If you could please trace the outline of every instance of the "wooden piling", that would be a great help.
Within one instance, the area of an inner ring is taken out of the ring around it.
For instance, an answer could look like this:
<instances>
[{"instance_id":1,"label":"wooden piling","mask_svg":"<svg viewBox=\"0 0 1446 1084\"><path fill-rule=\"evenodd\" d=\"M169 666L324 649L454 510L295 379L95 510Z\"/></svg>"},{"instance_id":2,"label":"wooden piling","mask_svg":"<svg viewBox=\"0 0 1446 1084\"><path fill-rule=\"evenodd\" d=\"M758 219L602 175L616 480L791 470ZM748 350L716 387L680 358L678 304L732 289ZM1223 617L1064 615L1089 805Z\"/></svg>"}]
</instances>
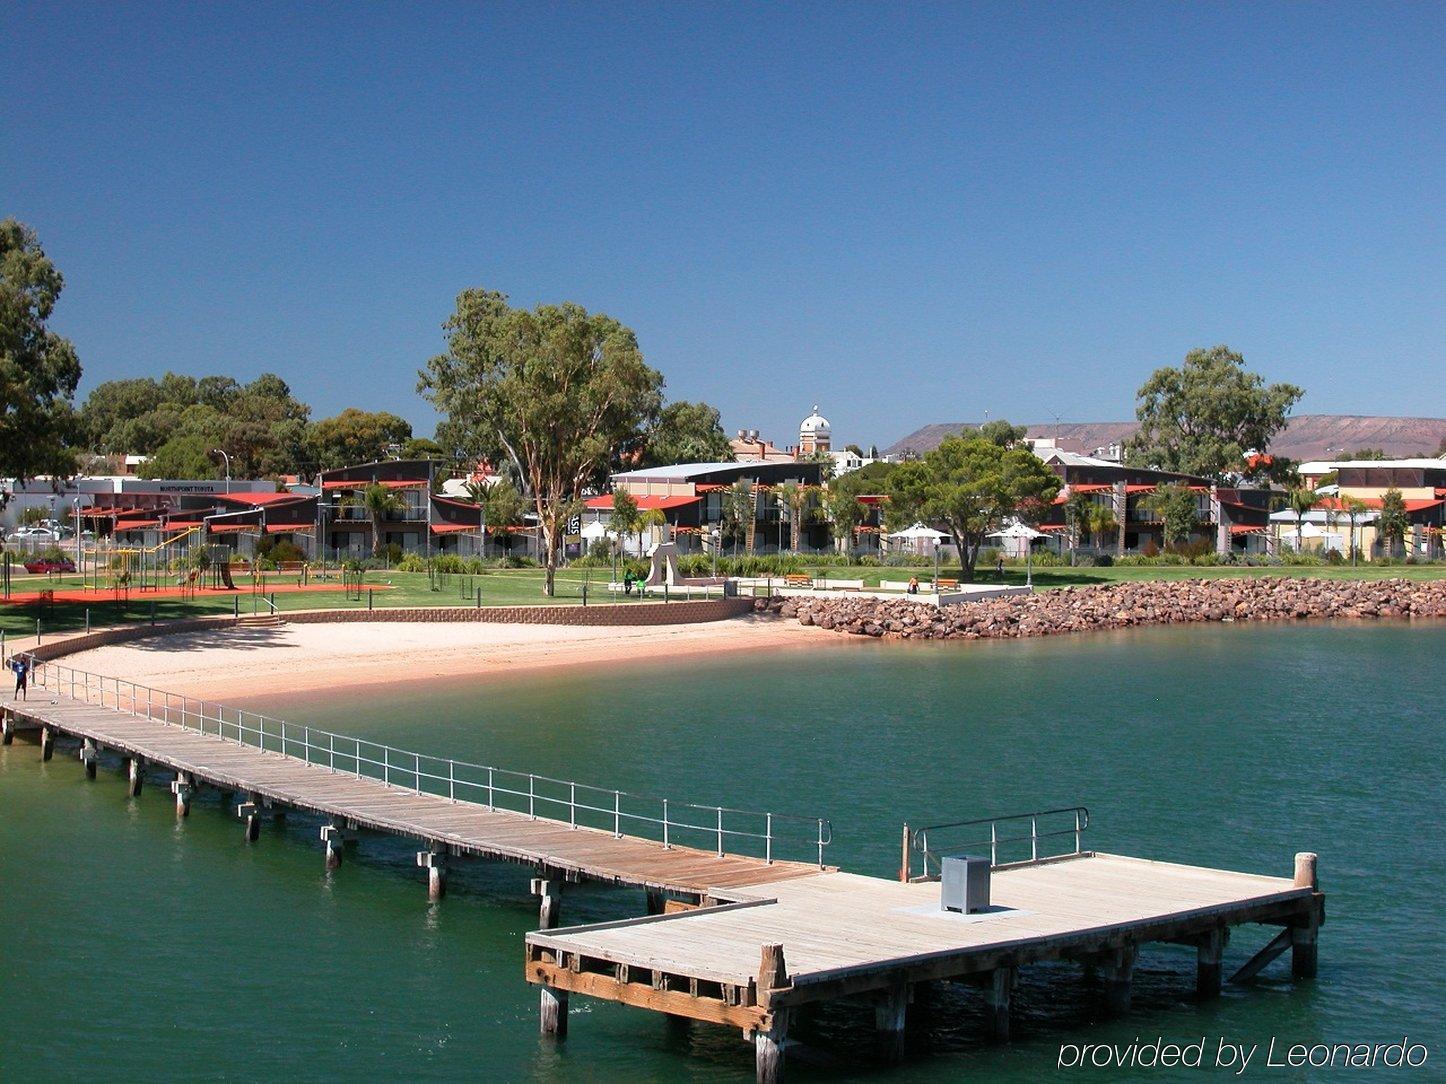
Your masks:
<instances>
[{"instance_id":1,"label":"wooden piling","mask_svg":"<svg viewBox=\"0 0 1446 1084\"><path fill-rule=\"evenodd\" d=\"M565 1038L567 1033L568 991L547 986L541 986L540 991L540 1033L559 1040Z\"/></svg>"},{"instance_id":2,"label":"wooden piling","mask_svg":"<svg viewBox=\"0 0 1446 1084\"><path fill-rule=\"evenodd\" d=\"M91 780L96 779L98 759L98 747L92 739L85 739L82 744L80 757L84 766L86 777Z\"/></svg>"},{"instance_id":3,"label":"wooden piling","mask_svg":"<svg viewBox=\"0 0 1446 1084\"><path fill-rule=\"evenodd\" d=\"M910 989L907 984L898 983L881 992L875 1005L875 1023L881 1039L885 1056L891 1061L903 1060L906 1048L905 1036L907 1015L910 998Z\"/></svg>"},{"instance_id":4,"label":"wooden piling","mask_svg":"<svg viewBox=\"0 0 1446 1084\"><path fill-rule=\"evenodd\" d=\"M7 746L12 744L15 731L15 726L13 718L8 710L0 714L0 743Z\"/></svg>"},{"instance_id":5,"label":"wooden piling","mask_svg":"<svg viewBox=\"0 0 1446 1084\"><path fill-rule=\"evenodd\" d=\"M784 1048L789 1022L789 1009L784 1005L773 1010L771 1004L772 992L790 986L782 944L766 944L761 947L760 965L756 983L757 1003L765 1009L772 1009L768 1023L754 1032L756 1079L759 1084L775 1084L782 1079L784 1068Z\"/></svg>"},{"instance_id":6,"label":"wooden piling","mask_svg":"<svg viewBox=\"0 0 1446 1084\"><path fill-rule=\"evenodd\" d=\"M243 838L248 843L256 842L259 837L260 813L260 803L253 799L238 804L236 808L237 816L245 821Z\"/></svg>"},{"instance_id":7,"label":"wooden piling","mask_svg":"<svg viewBox=\"0 0 1446 1084\"><path fill-rule=\"evenodd\" d=\"M325 858L324 865L326 870L330 871L338 869L342 863L342 858L344 839L343 829L337 825L333 824L321 827L319 835L325 846Z\"/></svg>"},{"instance_id":8,"label":"wooden piling","mask_svg":"<svg viewBox=\"0 0 1446 1084\"><path fill-rule=\"evenodd\" d=\"M1116 1018L1129 1012L1131 1005L1133 972L1139 949L1134 945L1127 945L1121 948L1107 952L1102 960L1100 973L1103 984L1103 1003L1105 1013Z\"/></svg>"},{"instance_id":9,"label":"wooden piling","mask_svg":"<svg viewBox=\"0 0 1446 1084\"><path fill-rule=\"evenodd\" d=\"M191 802L195 789L194 780L190 773L184 772L178 772L177 777L170 786L176 801L176 816L181 817L188 817L190 810Z\"/></svg>"},{"instance_id":10,"label":"wooden piling","mask_svg":"<svg viewBox=\"0 0 1446 1084\"><path fill-rule=\"evenodd\" d=\"M665 893L652 889L646 889L645 913L650 916L666 914L667 897Z\"/></svg>"},{"instance_id":11,"label":"wooden piling","mask_svg":"<svg viewBox=\"0 0 1446 1084\"><path fill-rule=\"evenodd\" d=\"M1196 991L1197 997L1203 1000L1213 999L1220 996L1222 988L1222 963L1223 951L1229 932L1223 928L1217 928L1203 935L1197 943L1197 974Z\"/></svg>"},{"instance_id":12,"label":"wooden piling","mask_svg":"<svg viewBox=\"0 0 1446 1084\"><path fill-rule=\"evenodd\" d=\"M993 1041L1002 1043L1009 1041L1012 994L1016 978L1016 968L1012 966L1001 966L992 971L989 985L986 989L986 998L990 1036Z\"/></svg>"},{"instance_id":13,"label":"wooden piling","mask_svg":"<svg viewBox=\"0 0 1446 1084\"><path fill-rule=\"evenodd\" d=\"M144 759L138 756L127 757L128 786L127 793L129 797L138 797L142 788L144 765Z\"/></svg>"},{"instance_id":14,"label":"wooden piling","mask_svg":"<svg viewBox=\"0 0 1446 1084\"><path fill-rule=\"evenodd\" d=\"M1297 979L1315 979L1318 971L1318 954L1317 950L1320 910L1317 905L1303 920L1299 920L1291 929L1292 976ZM1318 892L1318 855L1311 852L1300 852L1295 855L1295 871L1294 882L1297 887L1306 887Z\"/></svg>"},{"instance_id":15,"label":"wooden piling","mask_svg":"<svg viewBox=\"0 0 1446 1084\"><path fill-rule=\"evenodd\" d=\"M48 761L52 759L55 739L55 733L53 729L47 726L42 726L40 734L40 749L42 761Z\"/></svg>"},{"instance_id":16,"label":"wooden piling","mask_svg":"<svg viewBox=\"0 0 1446 1084\"><path fill-rule=\"evenodd\" d=\"M416 852L417 865L428 870L428 898L431 902L440 900L445 896L446 870L446 851L429 850Z\"/></svg>"},{"instance_id":17,"label":"wooden piling","mask_svg":"<svg viewBox=\"0 0 1446 1084\"><path fill-rule=\"evenodd\" d=\"M531 882L532 893L539 897L539 929L555 929L559 924L561 907L562 881L535 877Z\"/></svg>"}]
</instances>

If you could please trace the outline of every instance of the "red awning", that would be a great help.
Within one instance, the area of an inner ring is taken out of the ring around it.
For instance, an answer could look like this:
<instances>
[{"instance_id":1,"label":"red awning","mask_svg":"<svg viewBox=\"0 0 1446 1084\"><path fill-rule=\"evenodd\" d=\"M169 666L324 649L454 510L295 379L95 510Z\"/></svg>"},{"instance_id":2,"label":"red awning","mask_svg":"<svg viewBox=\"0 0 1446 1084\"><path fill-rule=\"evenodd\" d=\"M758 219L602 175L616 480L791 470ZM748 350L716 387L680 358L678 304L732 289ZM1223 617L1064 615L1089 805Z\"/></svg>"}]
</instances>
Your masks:
<instances>
[{"instance_id":1,"label":"red awning","mask_svg":"<svg viewBox=\"0 0 1446 1084\"><path fill-rule=\"evenodd\" d=\"M1153 484L1128 484L1125 486L1126 492L1130 494L1144 492L1152 492L1156 490L1157 486Z\"/></svg>"},{"instance_id":2,"label":"red awning","mask_svg":"<svg viewBox=\"0 0 1446 1084\"><path fill-rule=\"evenodd\" d=\"M253 507L288 501L301 501L310 499L309 495L297 494L287 491L273 492L214 494L215 498L221 501L236 503Z\"/></svg>"},{"instance_id":3,"label":"red awning","mask_svg":"<svg viewBox=\"0 0 1446 1084\"><path fill-rule=\"evenodd\" d=\"M1260 526L1242 525L1231 525L1229 529L1232 535L1239 535L1259 533L1262 534L1266 533L1266 528Z\"/></svg>"},{"instance_id":4,"label":"red awning","mask_svg":"<svg viewBox=\"0 0 1446 1084\"><path fill-rule=\"evenodd\" d=\"M723 490L730 487L720 483L701 483L695 485L695 492L702 494L705 493Z\"/></svg>"},{"instance_id":5,"label":"red awning","mask_svg":"<svg viewBox=\"0 0 1446 1084\"><path fill-rule=\"evenodd\" d=\"M428 485L427 479L381 480L375 483L369 480L361 479L357 480L325 480L322 484L322 490L331 490L364 489L373 484L379 484L389 489L401 489L423 487Z\"/></svg>"},{"instance_id":6,"label":"red awning","mask_svg":"<svg viewBox=\"0 0 1446 1084\"><path fill-rule=\"evenodd\" d=\"M1096 492L1109 491L1113 489L1113 485L1106 483L1102 484L1092 483L1090 484L1073 484L1069 486L1071 493L1091 493Z\"/></svg>"},{"instance_id":7,"label":"red awning","mask_svg":"<svg viewBox=\"0 0 1446 1084\"><path fill-rule=\"evenodd\" d=\"M457 524L448 523L433 523L430 530L434 534L475 533L481 534L483 527L479 525Z\"/></svg>"},{"instance_id":8,"label":"red awning","mask_svg":"<svg viewBox=\"0 0 1446 1084\"><path fill-rule=\"evenodd\" d=\"M251 532L260 533L260 528L258 524L249 523L247 524L228 524L218 525L213 523L209 527L209 533L236 533Z\"/></svg>"},{"instance_id":9,"label":"red awning","mask_svg":"<svg viewBox=\"0 0 1446 1084\"><path fill-rule=\"evenodd\" d=\"M1404 500L1404 507L1407 512L1414 512L1439 506L1446 502L1440 499L1432 500L1424 499Z\"/></svg>"},{"instance_id":10,"label":"red awning","mask_svg":"<svg viewBox=\"0 0 1446 1084\"><path fill-rule=\"evenodd\" d=\"M1052 531L1063 531L1068 528L1068 524L1042 524L1037 528L1041 531L1049 532Z\"/></svg>"},{"instance_id":11,"label":"red awning","mask_svg":"<svg viewBox=\"0 0 1446 1084\"><path fill-rule=\"evenodd\" d=\"M702 498L695 496L677 496L671 497L639 496L635 498L638 509L643 511L656 509L665 510L687 506L698 502ZM589 498L586 503L587 508L607 510L613 508L613 496L610 494Z\"/></svg>"},{"instance_id":12,"label":"red awning","mask_svg":"<svg viewBox=\"0 0 1446 1084\"><path fill-rule=\"evenodd\" d=\"M272 524L268 523L265 528L266 534L278 534L287 533L308 532L314 530L315 524Z\"/></svg>"},{"instance_id":13,"label":"red awning","mask_svg":"<svg viewBox=\"0 0 1446 1084\"><path fill-rule=\"evenodd\" d=\"M174 531L189 530L203 526L203 521L191 521L171 520L165 525L165 530L170 531Z\"/></svg>"},{"instance_id":14,"label":"red awning","mask_svg":"<svg viewBox=\"0 0 1446 1084\"><path fill-rule=\"evenodd\" d=\"M160 520L156 519L146 520L128 521L116 524L115 529L121 532L135 530L140 530L154 528L160 526Z\"/></svg>"}]
</instances>

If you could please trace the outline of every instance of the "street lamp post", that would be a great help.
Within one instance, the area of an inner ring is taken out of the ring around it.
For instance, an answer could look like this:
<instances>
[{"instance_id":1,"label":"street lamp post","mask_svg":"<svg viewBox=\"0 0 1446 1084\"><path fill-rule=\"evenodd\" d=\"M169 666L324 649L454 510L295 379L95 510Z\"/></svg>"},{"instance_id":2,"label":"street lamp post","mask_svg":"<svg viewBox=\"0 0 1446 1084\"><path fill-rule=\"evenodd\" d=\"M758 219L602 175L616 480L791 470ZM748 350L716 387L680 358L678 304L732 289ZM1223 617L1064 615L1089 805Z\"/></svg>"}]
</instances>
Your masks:
<instances>
[{"instance_id":1,"label":"street lamp post","mask_svg":"<svg viewBox=\"0 0 1446 1084\"><path fill-rule=\"evenodd\" d=\"M225 491L228 496L230 492L231 473L230 462L228 453L221 449L217 448L212 451L222 457L224 462L225 482Z\"/></svg>"}]
</instances>

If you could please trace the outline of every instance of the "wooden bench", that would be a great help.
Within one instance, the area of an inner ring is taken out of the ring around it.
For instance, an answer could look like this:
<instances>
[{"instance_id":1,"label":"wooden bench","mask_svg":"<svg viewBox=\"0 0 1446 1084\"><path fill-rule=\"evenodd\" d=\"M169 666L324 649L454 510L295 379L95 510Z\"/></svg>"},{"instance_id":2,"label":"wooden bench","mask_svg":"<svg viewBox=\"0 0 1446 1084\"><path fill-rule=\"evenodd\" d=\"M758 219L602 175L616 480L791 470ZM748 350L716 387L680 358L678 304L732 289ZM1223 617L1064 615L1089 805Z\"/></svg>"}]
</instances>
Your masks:
<instances>
[{"instance_id":1,"label":"wooden bench","mask_svg":"<svg viewBox=\"0 0 1446 1084\"><path fill-rule=\"evenodd\" d=\"M959 580L956 578L944 578L940 577L937 582L937 587L939 590L952 589L957 589L959 586Z\"/></svg>"},{"instance_id":2,"label":"wooden bench","mask_svg":"<svg viewBox=\"0 0 1446 1084\"><path fill-rule=\"evenodd\" d=\"M813 586L813 579L807 575L786 575L784 578L785 585L789 587L801 587L808 588Z\"/></svg>"}]
</instances>

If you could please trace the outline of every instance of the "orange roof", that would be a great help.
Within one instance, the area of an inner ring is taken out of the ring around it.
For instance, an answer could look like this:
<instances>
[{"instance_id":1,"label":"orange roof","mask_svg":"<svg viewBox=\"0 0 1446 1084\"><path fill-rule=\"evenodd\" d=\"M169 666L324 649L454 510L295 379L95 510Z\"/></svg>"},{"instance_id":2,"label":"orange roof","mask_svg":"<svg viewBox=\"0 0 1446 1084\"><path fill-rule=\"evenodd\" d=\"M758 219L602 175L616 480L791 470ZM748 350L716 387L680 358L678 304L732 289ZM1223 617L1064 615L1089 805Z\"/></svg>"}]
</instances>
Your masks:
<instances>
[{"instance_id":1,"label":"orange roof","mask_svg":"<svg viewBox=\"0 0 1446 1084\"><path fill-rule=\"evenodd\" d=\"M1407 512L1413 512L1437 506L1442 504L1444 500L1438 499L1415 499L1413 500L1406 500L1403 502Z\"/></svg>"},{"instance_id":2,"label":"orange roof","mask_svg":"<svg viewBox=\"0 0 1446 1084\"><path fill-rule=\"evenodd\" d=\"M266 505L282 501L301 500L307 499L306 495L300 495L287 491L271 492L219 494L215 495L217 499L250 506L257 506Z\"/></svg>"},{"instance_id":3,"label":"orange roof","mask_svg":"<svg viewBox=\"0 0 1446 1084\"><path fill-rule=\"evenodd\" d=\"M445 523L435 523L430 526L433 534L444 534L470 532L481 532L482 528L480 524L476 525Z\"/></svg>"},{"instance_id":4,"label":"orange roof","mask_svg":"<svg viewBox=\"0 0 1446 1084\"><path fill-rule=\"evenodd\" d=\"M1088 484L1073 484L1069 487L1071 492L1084 493L1088 493L1112 490L1114 485L1107 483L1090 483Z\"/></svg>"},{"instance_id":5,"label":"orange roof","mask_svg":"<svg viewBox=\"0 0 1446 1084\"><path fill-rule=\"evenodd\" d=\"M364 489L373 484L379 484L390 489L399 489L425 487L428 483L426 479L400 479L380 480L375 483L365 478L355 480L324 480L321 487L326 490Z\"/></svg>"},{"instance_id":6,"label":"orange roof","mask_svg":"<svg viewBox=\"0 0 1446 1084\"><path fill-rule=\"evenodd\" d=\"M1156 490L1157 486L1153 484L1127 484L1125 487L1127 493L1152 492Z\"/></svg>"},{"instance_id":7,"label":"orange roof","mask_svg":"<svg viewBox=\"0 0 1446 1084\"><path fill-rule=\"evenodd\" d=\"M659 509L664 510L686 506L698 502L701 498L697 496L660 497L656 496L636 496L635 500L639 510L648 510ZM587 499L586 506L591 509L611 509L613 505L613 496L609 494Z\"/></svg>"}]
</instances>

